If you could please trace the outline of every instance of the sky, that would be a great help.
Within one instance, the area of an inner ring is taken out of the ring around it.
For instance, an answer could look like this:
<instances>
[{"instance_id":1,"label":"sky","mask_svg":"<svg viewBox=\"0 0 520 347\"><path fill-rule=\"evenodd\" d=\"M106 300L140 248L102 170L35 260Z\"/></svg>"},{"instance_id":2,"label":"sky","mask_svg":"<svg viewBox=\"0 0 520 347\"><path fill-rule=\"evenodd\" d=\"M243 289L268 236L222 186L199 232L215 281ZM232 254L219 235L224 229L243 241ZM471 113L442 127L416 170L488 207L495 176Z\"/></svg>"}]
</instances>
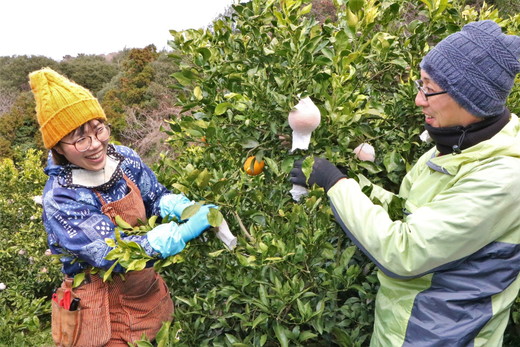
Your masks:
<instances>
[{"instance_id":1,"label":"sky","mask_svg":"<svg viewBox=\"0 0 520 347\"><path fill-rule=\"evenodd\" d=\"M60 61L66 54L74 57L80 54L106 54L132 48L141 48L154 43L158 50L168 49L167 41L172 38L168 30L199 29L206 26L236 0L8 0L0 2L0 56L27 55L41 55Z\"/></svg>"}]
</instances>

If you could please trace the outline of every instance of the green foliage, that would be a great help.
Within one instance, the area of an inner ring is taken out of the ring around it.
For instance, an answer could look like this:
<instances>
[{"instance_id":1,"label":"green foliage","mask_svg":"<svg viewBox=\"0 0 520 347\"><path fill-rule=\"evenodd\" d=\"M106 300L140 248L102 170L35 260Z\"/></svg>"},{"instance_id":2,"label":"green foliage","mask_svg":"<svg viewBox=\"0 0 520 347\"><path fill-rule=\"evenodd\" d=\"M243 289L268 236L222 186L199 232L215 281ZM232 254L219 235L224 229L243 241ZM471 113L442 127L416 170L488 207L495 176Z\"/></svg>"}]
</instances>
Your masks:
<instances>
[{"instance_id":1,"label":"green foliage","mask_svg":"<svg viewBox=\"0 0 520 347\"><path fill-rule=\"evenodd\" d=\"M115 63L108 62L104 57L96 55L85 55L81 54L76 58L72 58L65 60L60 63L60 69L66 76L80 85L90 90L94 95L102 89L118 72L119 68Z\"/></svg>"},{"instance_id":2,"label":"green foliage","mask_svg":"<svg viewBox=\"0 0 520 347\"><path fill-rule=\"evenodd\" d=\"M46 67L57 68L58 64L55 60L42 56L30 56L22 55L24 56L0 57L0 89L10 90L19 92L20 91L26 91L30 89L28 81L28 74L33 71Z\"/></svg>"},{"instance_id":3,"label":"green foliage","mask_svg":"<svg viewBox=\"0 0 520 347\"><path fill-rule=\"evenodd\" d=\"M131 49L123 62L122 74L117 77L117 83L114 89L103 91L104 95L102 102L103 107L112 125L115 136L122 140L122 132L126 125L125 108L136 107L145 108L152 98L148 91L150 85L154 78L154 70L151 64L157 57L156 47L151 45L141 49Z\"/></svg>"},{"instance_id":4,"label":"green foliage","mask_svg":"<svg viewBox=\"0 0 520 347\"><path fill-rule=\"evenodd\" d=\"M4 159L0 164L0 242L2 246L0 253L0 282L4 283L7 288L0 292L0 345L10 346L15 345L40 345L50 342L50 336L47 331L50 323L50 305L48 299L53 289L58 286L61 279L59 268L46 253L47 245L45 232L41 221L42 207L31 198L41 195L46 178L41 168L41 154L33 150L28 150L20 161L15 163L10 159Z\"/></svg>"},{"instance_id":5,"label":"green foliage","mask_svg":"<svg viewBox=\"0 0 520 347\"><path fill-rule=\"evenodd\" d=\"M131 49L121 63L122 67L120 72L103 90L98 93L113 129L116 138L123 144L130 145L144 157L146 162L156 159L160 152L167 149L164 145L165 134L159 130L165 119L178 112L179 107L174 107L175 99L175 93L167 87L175 81L170 75L178 69L168 61L166 53L157 53L154 46L149 46L143 49Z\"/></svg>"},{"instance_id":6,"label":"green foliage","mask_svg":"<svg viewBox=\"0 0 520 347\"><path fill-rule=\"evenodd\" d=\"M373 318L373 302L377 286L373 266L349 241L334 221L322 190L313 190L300 204L291 201L287 179L293 160L306 154L321 155L348 169L351 176L361 173L388 189L395 191L405 173L425 148L418 138L423 129L423 116L414 104L415 92L412 81L419 76L418 64L432 44L460 28L467 21L474 20L471 9L446 1L422 1L419 5L406 1L335 1L337 20L316 21L310 13L311 8L306 1L253 1L233 6L233 15L214 21L211 30L190 30L172 33L173 61L181 69L173 74L179 94L179 103L190 115L170 119L168 133L175 160L165 155L158 167L161 180L174 191L187 193L191 198L217 204L239 240L237 248L231 253L209 232L207 242L193 241L183 253L185 261L163 270L177 300L176 321L171 333L180 345L227 345L280 346L323 345L360 346L368 344ZM280 138L291 133L287 120L288 113L301 98L309 95L322 112L321 125L314 131L310 150L291 154ZM364 141L376 147L377 157L375 163L356 160L351 150ZM243 161L252 154L267 164L262 174L252 177L242 172ZM478 18L500 18L491 10L477 13ZM512 20L500 22L504 27L515 28ZM398 209L402 201L395 201L394 209ZM397 22L396 18L411 18Z\"/></svg>"},{"instance_id":7,"label":"green foliage","mask_svg":"<svg viewBox=\"0 0 520 347\"><path fill-rule=\"evenodd\" d=\"M15 158L16 153L24 153L33 148L44 149L35 114L35 103L31 92L21 92L16 99L9 112L0 117L0 143L5 143L5 146L0 146L0 158Z\"/></svg>"}]
</instances>

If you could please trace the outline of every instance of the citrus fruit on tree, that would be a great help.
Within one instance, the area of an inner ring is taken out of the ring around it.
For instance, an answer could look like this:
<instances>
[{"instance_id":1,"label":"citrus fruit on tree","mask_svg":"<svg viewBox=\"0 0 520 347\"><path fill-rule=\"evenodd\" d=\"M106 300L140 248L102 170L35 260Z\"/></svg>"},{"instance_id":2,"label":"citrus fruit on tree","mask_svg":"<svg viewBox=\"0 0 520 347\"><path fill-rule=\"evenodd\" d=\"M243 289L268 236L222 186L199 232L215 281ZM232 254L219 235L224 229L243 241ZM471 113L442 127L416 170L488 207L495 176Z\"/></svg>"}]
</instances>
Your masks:
<instances>
[{"instance_id":1,"label":"citrus fruit on tree","mask_svg":"<svg viewBox=\"0 0 520 347\"><path fill-rule=\"evenodd\" d=\"M246 159L246 160L243 167L245 172L249 175L254 176L260 174L263 170L265 163L262 159L262 161L257 161L255 157L256 156L251 156Z\"/></svg>"}]
</instances>

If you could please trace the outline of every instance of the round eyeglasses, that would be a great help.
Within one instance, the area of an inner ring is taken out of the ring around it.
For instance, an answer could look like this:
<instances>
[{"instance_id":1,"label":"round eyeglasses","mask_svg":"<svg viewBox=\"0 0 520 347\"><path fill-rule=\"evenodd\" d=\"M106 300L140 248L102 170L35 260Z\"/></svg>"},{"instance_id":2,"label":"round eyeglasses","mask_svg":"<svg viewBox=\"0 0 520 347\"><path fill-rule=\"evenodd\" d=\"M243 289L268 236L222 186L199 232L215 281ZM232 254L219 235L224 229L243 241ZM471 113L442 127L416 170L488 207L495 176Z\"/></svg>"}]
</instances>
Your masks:
<instances>
[{"instance_id":1,"label":"round eyeglasses","mask_svg":"<svg viewBox=\"0 0 520 347\"><path fill-rule=\"evenodd\" d=\"M62 141L59 142L70 145L74 145L77 151L81 152L85 152L91 147L92 143L92 136L94 136L100 142L105 142L109 140L110 134L110 127L106 124L97 128L94 135L87 136L82 137L72 143L69 143Z\"/></svg>"},{"instance_id":2,"label":"round eyeglasses","mask_svg":"<svg viewBox=\"0 0 520 347\"><path fill-rule=\"evenodd\" d=\"M415 86L418 91L422 96L425 101L427 101L429 97L437 95L445 94L448 92L446 91L441 91L437 92L429 93L426 92L423 86L423 81L419 79L414 81L415 85Z\"/></svg>"}]
</instances>

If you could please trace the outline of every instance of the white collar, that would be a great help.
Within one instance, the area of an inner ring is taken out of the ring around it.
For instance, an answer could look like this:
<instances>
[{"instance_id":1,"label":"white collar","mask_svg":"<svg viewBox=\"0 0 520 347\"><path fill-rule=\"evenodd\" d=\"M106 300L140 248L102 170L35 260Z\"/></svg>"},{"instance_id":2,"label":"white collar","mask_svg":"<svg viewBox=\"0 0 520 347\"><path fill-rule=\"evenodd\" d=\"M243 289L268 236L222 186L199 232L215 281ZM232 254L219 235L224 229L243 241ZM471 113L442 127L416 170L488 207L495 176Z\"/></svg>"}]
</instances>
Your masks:
<instances>
[{"instance_id":1,"label":"white collar","mask_svg":"<svg viewBox=\"0 0 520 347\"><path fill-rule=\"evenodd\" d=\"M107 156L107 160L103 169L96 171L87 170L80 168L75 168L71 170L72 184L87 187L95 187L100 186L110 181L120 162L110 156Z\"/></svg>"}]
</instances>

